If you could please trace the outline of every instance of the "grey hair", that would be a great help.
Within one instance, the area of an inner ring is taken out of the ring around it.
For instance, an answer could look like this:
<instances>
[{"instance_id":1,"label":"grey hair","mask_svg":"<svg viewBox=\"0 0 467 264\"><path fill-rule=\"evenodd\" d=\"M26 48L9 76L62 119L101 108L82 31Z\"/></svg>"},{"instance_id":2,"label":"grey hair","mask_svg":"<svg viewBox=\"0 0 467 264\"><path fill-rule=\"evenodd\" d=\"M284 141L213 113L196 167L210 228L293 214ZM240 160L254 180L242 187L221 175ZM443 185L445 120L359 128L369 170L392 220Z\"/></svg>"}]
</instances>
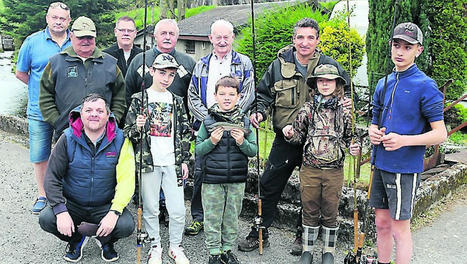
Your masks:
<instances>
[{"instance_id":1,"label":"grey hair","mask_svg":"<svg viewBox=\"0 0 467 264\"><path fill-rule=\"evenodd\" d=\"M213 34L214 28L217 26L223 26L227 27L232 34L234 33L234 28L231 22L228 21L223 19L219 19L217 20L211 24L211 34Z\"/></svg>"},{"instance_id":2,"label":"grey hair","mask_svg":"<svg viewBox=\"0 0 467 264\"><path fill-rule=\"evenodd\" d=\"M300 20L294 25L293 34L293 35L295 38L298 28L303 28L310 27L315 29L317 33L317 36L315 37L319 37L320 31L319 25L318 25L317 21L311 18L304 18Z\"/></svg>"},{"instance_id":3,"label":"grey hair","mask_svg":"<svg viewBox=\"0 0 467 264\"><path fill-rule=\"evenodd\" d=\"M177 38L179 35L179 28L177 23L175 19L162 19L155 25L154 30L154 35L156 35L159 29L162 25L163 24L171 24L175 26L176 28L176 32Z\"/></svg>"}]
</instances>

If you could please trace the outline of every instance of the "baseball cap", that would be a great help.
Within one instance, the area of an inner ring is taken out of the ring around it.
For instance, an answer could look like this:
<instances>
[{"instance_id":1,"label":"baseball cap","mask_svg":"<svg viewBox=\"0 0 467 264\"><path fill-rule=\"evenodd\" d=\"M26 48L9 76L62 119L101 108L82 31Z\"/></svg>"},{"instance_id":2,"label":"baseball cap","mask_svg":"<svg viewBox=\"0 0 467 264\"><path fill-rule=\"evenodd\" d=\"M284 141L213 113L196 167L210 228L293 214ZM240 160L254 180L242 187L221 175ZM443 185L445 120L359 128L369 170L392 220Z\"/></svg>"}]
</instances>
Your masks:
<instances>
[{"instance_id":1,"label":"baseball cap","mask_svg":"<svg viewBox=\"0 0 467 264\"><path fill-rule=\"evenodd\" d=\"M179 65L175 59L172 55L163 53L164 54L159 54L154 61L152 66L157 69L173 68L178 69L179 67Z\"/></svg>"},{"instance_id":2,"label":"baseball cap","mask_svg":"<svg viewBox=\"0 0 467 264\"><path fill-rule=\"evenodd\" d=\"M415 24L410 22L405 22L407 23L402 23L396 26L394 30L393 40L394 39L401 39L406 41L412 44L417 44L418 42L421 46L423 42L423 36L422 32L419 27Z\"/></svg>"},{"instance_id":3,"label":"baseball cap","mask_svg":"<svg viewBox=\"0 0 467 264\"><path fill-rule=\"evenodd\" d=\"M339 79L344 83L345 83L345 79L339 75L339 73L337 67L333 65L329 64L320 64L322 65L318 65L314 70L314 72L311 78L316 78L335 79Z\"/></svg>"},{"instance_id":4,"label":"baseball cap","mask_svg":"<svg viewBox=\"0 0 467 264\"><path fill-rule=\"evenodd\" d=\"M72 31L75 35L77 37L91 36L95 38L96 36L96 28L94 23L90 18L83 16L81 16L75 20L72 26Z\"/></svg>"}]
</instances>

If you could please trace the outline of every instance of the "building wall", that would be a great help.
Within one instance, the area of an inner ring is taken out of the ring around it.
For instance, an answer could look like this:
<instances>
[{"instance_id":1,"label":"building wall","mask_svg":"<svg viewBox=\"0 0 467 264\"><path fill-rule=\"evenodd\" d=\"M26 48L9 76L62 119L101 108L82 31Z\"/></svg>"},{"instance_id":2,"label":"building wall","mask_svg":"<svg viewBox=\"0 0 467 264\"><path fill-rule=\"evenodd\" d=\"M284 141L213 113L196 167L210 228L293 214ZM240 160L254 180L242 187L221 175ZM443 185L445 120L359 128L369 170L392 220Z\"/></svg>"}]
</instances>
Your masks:
<instances>
[{"instance_id":1,"label":"building wall","mask_svg":"<svg viewBox=\"0 0 467 264\"><path fill-rule=\"evenodd\" d=\"M196 61L197 61L202 57L206 56L207 54L211 53L212 49L212 44L208 41L194 41L195 45L195 52L193 53L187 53L187 47L189 40L185 40L179 39L176 46L176 50L185 53L189 55Z\"/></svg>"}]
</instances>

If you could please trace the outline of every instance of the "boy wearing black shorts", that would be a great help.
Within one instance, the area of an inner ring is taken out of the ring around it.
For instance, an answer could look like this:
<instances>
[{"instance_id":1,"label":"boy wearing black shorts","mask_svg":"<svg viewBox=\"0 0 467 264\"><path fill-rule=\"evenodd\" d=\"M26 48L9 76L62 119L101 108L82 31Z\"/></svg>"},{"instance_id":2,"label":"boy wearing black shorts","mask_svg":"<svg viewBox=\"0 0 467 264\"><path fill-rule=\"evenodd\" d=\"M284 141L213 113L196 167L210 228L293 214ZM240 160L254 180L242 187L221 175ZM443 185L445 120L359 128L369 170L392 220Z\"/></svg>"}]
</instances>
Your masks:
<instances>
[{"instance_id":1,"label":"boy wearing black shorts","mask_svg":"<svg viewBox=\"0 0 467 264\"><path fill-rule=\"evenodd\" d=\"M375 154L372 161L375 167L370 203L376 210L376 217L375 221L377 234L378 260L381 264L390 262L394 241L396 246L396 264L402 264L409 263L412 255L412 241L410 227L410 220L420 179L420 174L423 170L423 161L426 145L438 144L444 141L447 135L443 117L443 96L434 81L418 69L414 61L423 51L423 35L418 26L412 23L402 23L395 28L393 38L391 42L391 58L395 66L394 71L388 76L386 89L384 78L378 81L373 100L373 119L369 129L370 140L373 145Z\"/></svg>"}]
</instances>

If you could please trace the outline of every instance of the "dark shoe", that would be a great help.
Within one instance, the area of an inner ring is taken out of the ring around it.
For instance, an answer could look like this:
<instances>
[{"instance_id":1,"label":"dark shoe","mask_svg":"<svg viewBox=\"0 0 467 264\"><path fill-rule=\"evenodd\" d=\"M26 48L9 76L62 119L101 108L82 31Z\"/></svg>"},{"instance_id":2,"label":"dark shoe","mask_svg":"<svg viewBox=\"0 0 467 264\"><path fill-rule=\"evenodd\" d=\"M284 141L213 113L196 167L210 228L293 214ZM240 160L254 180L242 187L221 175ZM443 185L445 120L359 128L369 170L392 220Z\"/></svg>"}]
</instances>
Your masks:
<instances>
[{"instance_id":1,"label":"dark shoe","mask_svg":"<svg viewBox=\"0 0 467 264\"><path fill-rule=\"evenodd\" d=\"M108 262L112 262L117 260L119 259L119 255L118 254L115 250L114 247L114 243L110 242L105 244L101 247L101 257L104 261Z\"/></svg>"},{"instance_id":2,"label":"dark shoe","mask_svg":"<svg viewBox=\"0 0 467 264\"><path fill-rule=\"evenodd\" d=\"M47 203L47 198L42 196L41 196L37 198L31 210L33 214L37 215L46 207Z\"/></svg>"},{"instance_id":3,"label":"dark shoe","mask_svg":"<svg viewBox=\"0 0 467 264\"><path fill-rule=\"evenodd\" d=\"M240 262L237 258L232 252L233 251L229 250L228 251L223 253L221 256L221 260L226 264L240 264Z\"/></svg>"},{"instance_id":4,"label":"dark shoe","mask_svg":"<svg viewBox=\"0 0 467 264\"><path fill-rule=\"evenodd\" d=\"M322 264L334 264L334 257L332 253L331 252L327 252L322 255Z\"/></svg>"},{"instance_id":5,"label":"dark shoe","mask_svg":"<svg viewBox=\"0 0 467 264\"><path fill-rule=\"evenodd\" d=\"M199 234L199 233L203 228L205 223L197 221L193 221L191 225L185 228L185 235L195 235Z\"/></svg>"},{"instance_id":6,"label":"dark shoe","mask_svg":"<svg viewBox=\"0 0 467 264\"><path fill-rule=\"evenodd\" d=\"M313 256L311 252L309 251L304 251L301 256L299 260L298 264L312 264L313 260Z\"/></svg>"},{"instance_id":7,"label":"dark shoe","mask_svg":"<svg viewBox=\"0 0 467 264\"><path fill-rule=\"evenodd\" d=\"M300 256L302 253L303 246L302 243L302 238L301 236L297 236L294 242L291 247L290 251L290 255L291 254L295 256Z\"/></svg>"},{"instance_id":8,"label":"dark shoe","mask_svg":"<svg viewBox=\"0 0 467 264\"><path fill-rule=\"evenodd\" d=\"M81 240L77 242L69 242L67 246L66 253L64 256L64 260L71 262L78 262L82 257L83 249L87 242L89 238L85 236L82 236Z\"/></svg>"},{"instance_id":9,"label":"dark shoe","mask_svg":"<svg viewBox=\"0 0 467 264\"><path fill-rule=\"evenodd\" d=\"M245 252L249 252L259 248L259 241L258 237L255 237L248 235L246 238L238 243L238 250ZM263 248L269 247L270 244L269 243L268 238L264 238L263 236Z\"/></svg>"},{"instance_id":10,"label":"dark shoe","mask_svg":"<svg viewBox=\"0 0 467 264\"><path fill-rule=\"evenodd\" d=\"M226 263L222 261L221 255L210 255L209 259L208 264L226 264Z\"/></svg>"}]
</instances>

